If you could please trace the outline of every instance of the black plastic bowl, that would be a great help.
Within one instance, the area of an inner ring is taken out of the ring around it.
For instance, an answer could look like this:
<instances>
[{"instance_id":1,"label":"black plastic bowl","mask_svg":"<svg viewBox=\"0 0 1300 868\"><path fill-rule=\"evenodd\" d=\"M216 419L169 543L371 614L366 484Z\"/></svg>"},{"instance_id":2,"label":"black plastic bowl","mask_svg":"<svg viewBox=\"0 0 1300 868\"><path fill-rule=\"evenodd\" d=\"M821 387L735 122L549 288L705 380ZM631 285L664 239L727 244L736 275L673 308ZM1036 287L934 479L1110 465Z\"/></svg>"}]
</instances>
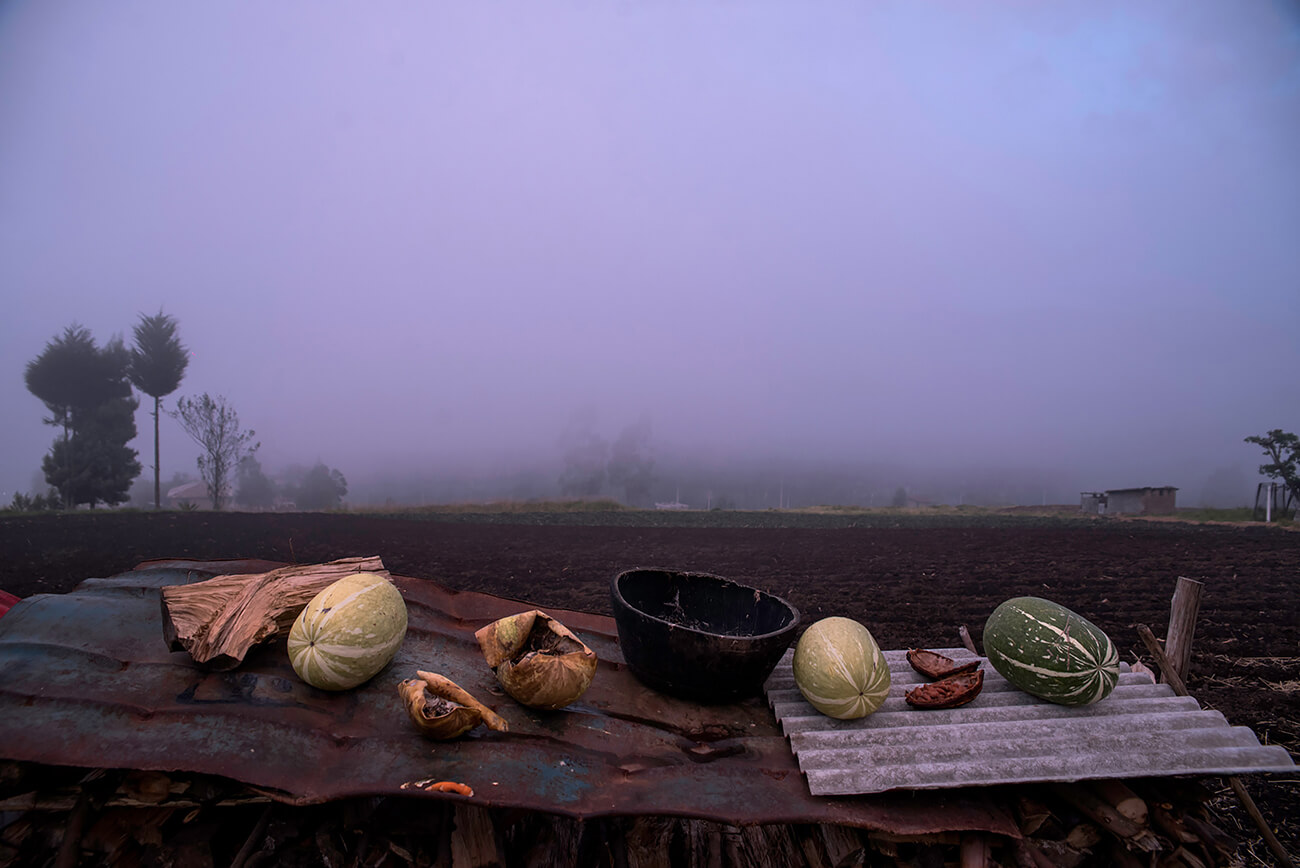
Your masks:
<instances>
[{"instance_id":1,"label":"black plastic bowl","mask_svg":"<svg viewBox=\"0 0 1300 868\"><path fill-rule=\"evenodd\" d=\"M790 643L801 618L797 609L781 598L715 575L655 568L634 568L617 573L612 582L612 604L623 655L631 671L648 686L672 695L696 701L714 703L734 701L760 693L763 684Z\"/></svg>"}]
</instances>

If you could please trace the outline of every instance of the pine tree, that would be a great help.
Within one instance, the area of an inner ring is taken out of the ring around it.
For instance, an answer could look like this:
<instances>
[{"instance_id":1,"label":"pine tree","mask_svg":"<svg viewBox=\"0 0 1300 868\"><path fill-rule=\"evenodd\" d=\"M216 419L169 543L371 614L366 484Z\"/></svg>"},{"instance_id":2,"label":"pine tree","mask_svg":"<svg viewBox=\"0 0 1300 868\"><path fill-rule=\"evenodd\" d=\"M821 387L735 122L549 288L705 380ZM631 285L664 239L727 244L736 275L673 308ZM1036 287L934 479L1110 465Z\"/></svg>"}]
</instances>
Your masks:
<instances>
[{"instance_id":1,"label":"pine tree","mask_svg":"<svg viewBox=\"0 0 1300 868\"><path fill-rule=\"evenodd\" d=\"M143 393L154 399L153 417L154 423L154 480L155 510L161 507L160 470L160 425L161 398L172 393L178 388L188 364L189 355L177 336L177 324L174 318L163 314L161 310L156 316L140 316L140 321L134 328L134 345L130 355L129 377L132 384Z\"/></svg>"}]
</instances>

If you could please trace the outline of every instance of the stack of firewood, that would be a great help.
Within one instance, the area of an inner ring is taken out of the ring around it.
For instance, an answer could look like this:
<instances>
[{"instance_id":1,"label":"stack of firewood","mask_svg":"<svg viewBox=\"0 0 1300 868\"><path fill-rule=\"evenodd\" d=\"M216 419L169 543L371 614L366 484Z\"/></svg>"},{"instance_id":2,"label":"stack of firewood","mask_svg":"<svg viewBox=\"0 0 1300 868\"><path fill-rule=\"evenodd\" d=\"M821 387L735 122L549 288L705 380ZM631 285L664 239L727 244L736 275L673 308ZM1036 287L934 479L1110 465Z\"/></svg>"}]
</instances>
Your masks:
<instances>
[{"instance_id":1,"label":"stack of firewood","mask_svg":"<svg viewBox=\"0 0 1300 868\"><path fill-rule=\"evenodd\" d=\"M522 865L673 866L971 866L1212 866L1233 864L1237 844L1224 833L1206 805L1213 795L1195 778L1089 782L989 789L989 801L1013 807L1023 838L958 831L906 836L834 825L770 825L739 827L711 821L653 816L605 817L581 821L538 812L486 809L461 796L438 799L400 797L349 799L313 806L290 806L232 781L199 775L51 768L5 762L0 768L0 867L50 864L211 866L215 865L458 866Z\"/></svg>"},{"instance_id":2,"label":"stack of firewood","mask_svg":"<svg viewBox=\"0 0 1300 868\"><path fill-rule=\"evenodd\" d=\"M1124 782L1113 780L1039 786L1015 796L1020 829L1025 838L1014 845L1017 866L1139 865L1182 866L1195 867L1231 864L1237 843L1217 826L1207 806L1213 794L1196 780L1153 779Z\"/></svg>"}]
</instances>

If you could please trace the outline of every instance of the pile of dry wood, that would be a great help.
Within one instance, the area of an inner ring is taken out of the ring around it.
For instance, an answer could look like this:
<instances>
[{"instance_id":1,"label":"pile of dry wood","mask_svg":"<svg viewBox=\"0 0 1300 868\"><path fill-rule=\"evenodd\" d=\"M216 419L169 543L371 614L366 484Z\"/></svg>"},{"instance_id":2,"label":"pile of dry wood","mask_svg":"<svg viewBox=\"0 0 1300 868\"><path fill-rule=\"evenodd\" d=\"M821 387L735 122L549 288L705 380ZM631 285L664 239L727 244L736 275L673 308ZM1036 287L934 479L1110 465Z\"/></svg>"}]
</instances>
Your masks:
<instances>
[{"instance_id":1,"label":"pile of dry wood","mask_svg":"<svg viewBox=\"0 0 1300 868\"><path fill-rule=\"evenodd\" d=\"M406 866L568 865L627 866L945 866L1231 865L1237 848L1206 807L1212 794L1194 780L1115 781L990 789L988 798L1015 809L1023 839L959 831L909 837L840 826L775 825L740 827L708 821L649 816L576 820L535 812L486 809L460 798L434 799L404 797L352 799L304 807L283 804L241 784L202 775L63 769L9 763L0 765L0 866L50 865L169 866L253 865Z\"/></svg>"}]
</instances>

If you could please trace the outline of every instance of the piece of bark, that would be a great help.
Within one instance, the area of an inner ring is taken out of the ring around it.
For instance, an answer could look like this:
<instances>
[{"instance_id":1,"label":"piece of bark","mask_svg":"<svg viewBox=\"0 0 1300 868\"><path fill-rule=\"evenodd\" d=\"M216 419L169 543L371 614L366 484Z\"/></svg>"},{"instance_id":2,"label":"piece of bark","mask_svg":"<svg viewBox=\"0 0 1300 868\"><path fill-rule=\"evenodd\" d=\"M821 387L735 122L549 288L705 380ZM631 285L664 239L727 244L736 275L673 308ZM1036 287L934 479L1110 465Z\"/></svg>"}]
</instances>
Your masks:
<instances>
[{"instance_id":1,"label":"piece of bark","mask_svg":"<svg viewBox=\"0 0 1300 868\"><path fill-rule=\"evenodd\" d=\"M688 819L681 822L680 831L683 839L684 863L702 868L723 868L722 837L717 823L700 820Z\"/></svg>"},{"instance_id":2,"label":"piece of bark","mask_svg":"<svg viewBox=\"0 0 1300 868\"><path fill-rule=\"evenodd\" d=\"M186 650L196 663L214 670L232 669L241 664L248 651L258 643L288 633L301 610L321 591L340 579L359 572L375 573L392 580L378 556L342 559L322 564L288 566L264 573L244 575L223 575L197 583L164 587L161 593L162 616L164 639L171 650Z\"/></svg>"},{"instance_id":3,"label":"piece of bark","mask_svg":"<svg viewBox=\"0 0 1300 868\"><path fill-rule=\"evenodd\" d=\"M495 829L490 812L484 808L458 802L454 808L454 830L451 842L452 868L480 868L487 866L504 864L497 843Z\"/></svg>"},{"instance_id":4,"label":"piece of bark","mask_svg":"<svg viewBox=\"0 0 1300 868\"><path fill-rule=\"evenodd\" d=\"M1101 842L1103 837L1100 829L1093 822L1083 822L1075 826L1068 831L1064 839L1067 844L1073 848L1079 850L1091 849Z\"/></svg>"},{"instance_id":5,"label":"piece of bark","mask_svg":"<svg viewBox=\"0 0 1300 868\"><path fill-rule=\"evenodd\" d=\"M648 816L634 817L625 832L625 849L628 868L669 868L668 844L673 830L673 822L666 817Z\"/></svg>"},{"instance_id":6,"label":"piece of bark","mask_svg":"<svg viewBox=\"0 0 1300 868\"><path fill-rule=\"evenodd\" d=\"M1149 810L1147 802L1120 780L1110 779L1103 779L1088 782L1088 786L1104 801L1110 804L1121 815L1139 825L1147 824Z\"/></svg>"},{"instance_id":7,"label":"piece of bark","mask_svg":"<svg viewBox=\"0 0 1300 868\"><path fill-rule=\"evenodd\" d=\"M851 827L835 824L821 824L819 828L821 833L822 841L829 863L836 868L851 868L864 865L866 861L866 849L857 830Z\"/></svg>"},{"instance_id":8,"label":"piece of bark","mask_svg":"<svg viewBox=\"0 0 1300 868\"><path fill-rule=\"evenodd\" d=\"M1164 834L1177 844L1197 843L1198 838L1184 823L1181 817L1176 815L1162 804L1158 803L1151 807L1151 818L1155 826L1161 830Z\"/></svg>"},{"instance_id":9,"label":"piece of bark","mask_svg":"<svg viewBox=\"0 0 1300 868\"><path fill-rule=\"evenodd\" d=\"M1020 794L1017 798L1015 807L1018 821L1018 827L1022 835L1029 836L1037 832L1052 815L1051 810L1040 801L1024 794Z\"/></svg>"}]
</instances>

